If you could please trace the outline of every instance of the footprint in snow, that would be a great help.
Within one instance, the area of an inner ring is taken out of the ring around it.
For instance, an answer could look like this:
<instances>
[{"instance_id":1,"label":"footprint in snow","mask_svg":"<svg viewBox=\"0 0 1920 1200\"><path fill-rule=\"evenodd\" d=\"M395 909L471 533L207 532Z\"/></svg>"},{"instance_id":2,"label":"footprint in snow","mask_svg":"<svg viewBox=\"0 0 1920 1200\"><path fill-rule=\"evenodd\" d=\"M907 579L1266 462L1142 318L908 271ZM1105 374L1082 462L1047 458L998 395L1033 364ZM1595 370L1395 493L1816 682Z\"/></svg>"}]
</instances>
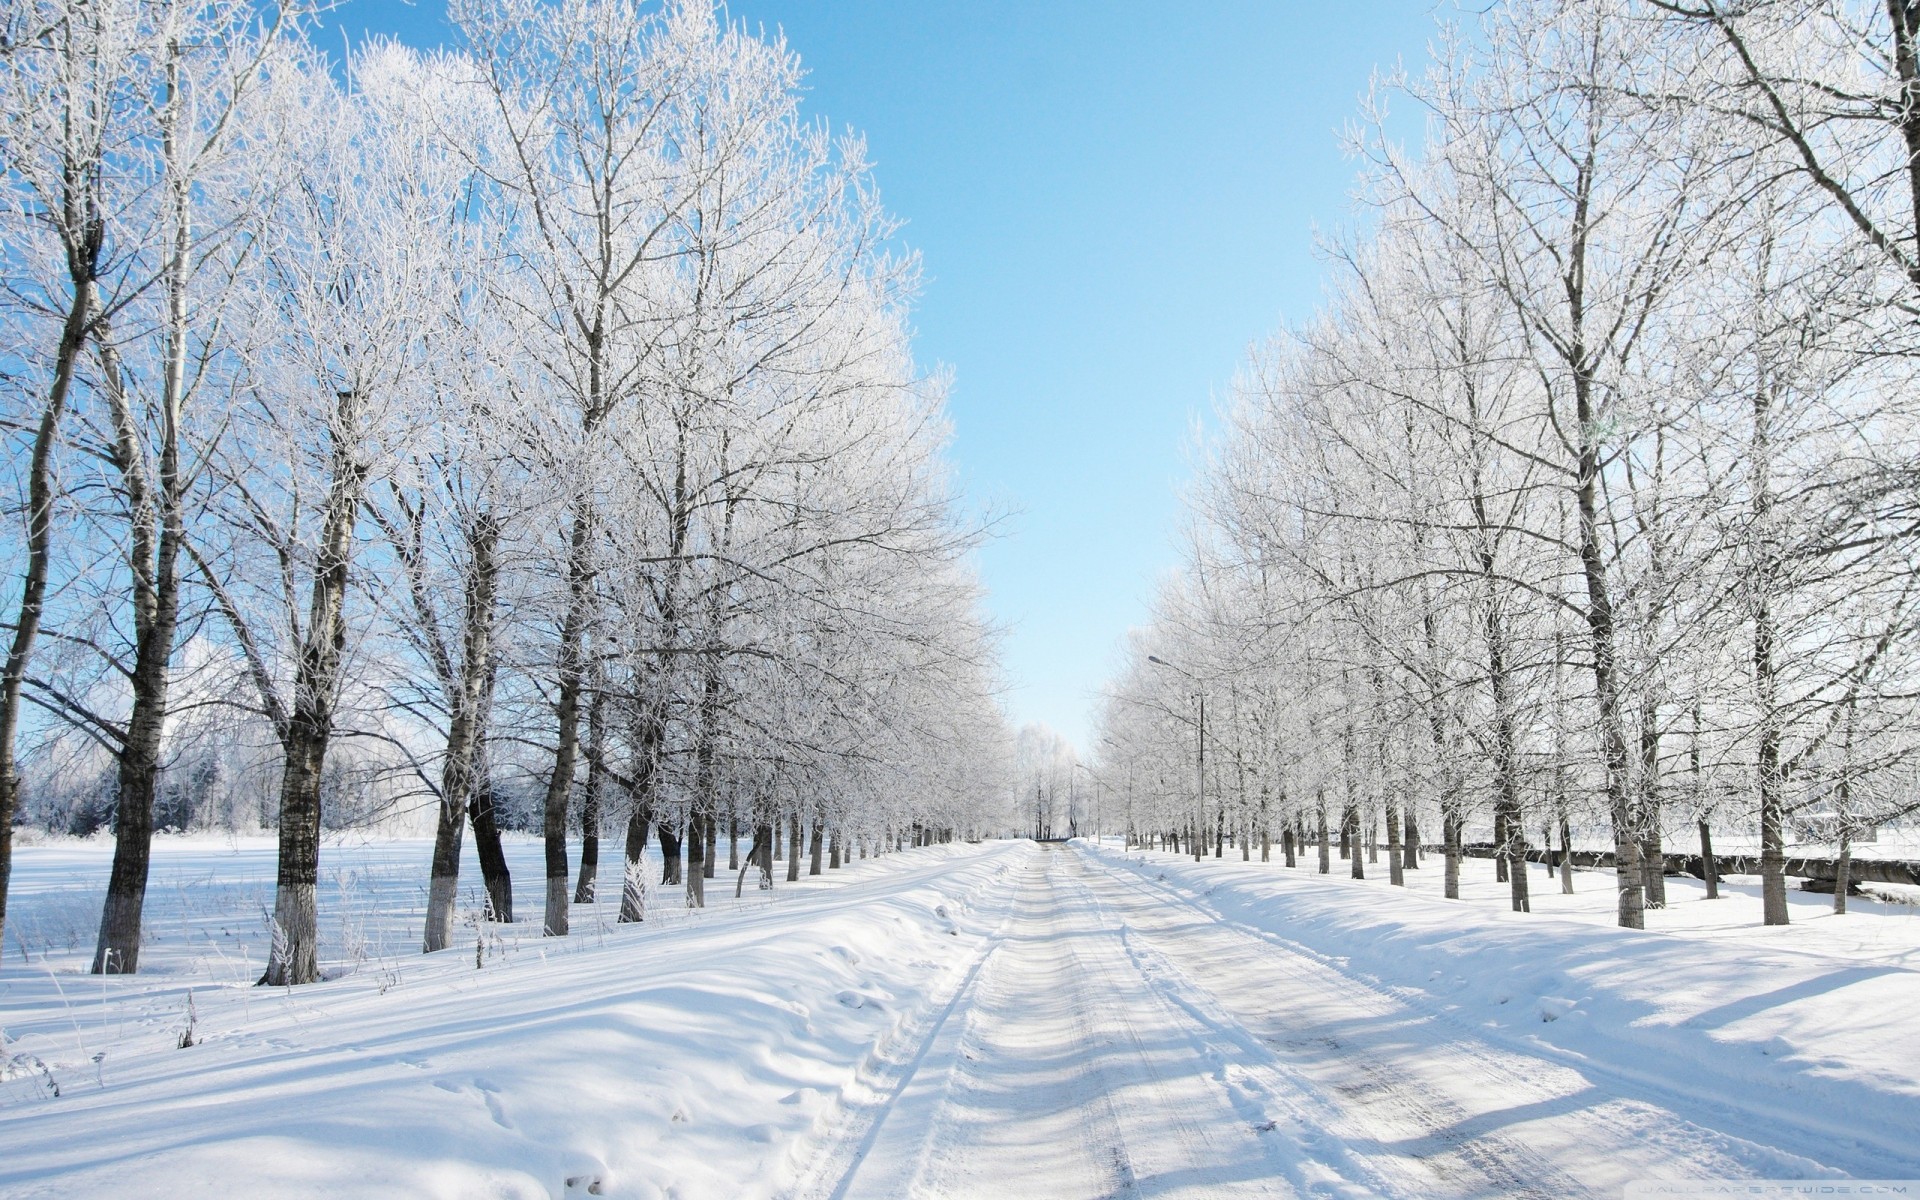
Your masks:
<instances>
[{"instance_id":1,"label":"footprint in snow","mask_svg":"<svg viewBox=\"0 0 1920 1200\"><path fill-rule=\"evenodd\" d=\"M511 1130L515 1128L508 1116L500 1099L501 1087L483 1078L476 1078L467 1083L441 1078L432 1081L434 1087L455 1095L463 1094L469 1087L478 1093L494 1123L503 1129Z\"/></svg>"}]
</instances>

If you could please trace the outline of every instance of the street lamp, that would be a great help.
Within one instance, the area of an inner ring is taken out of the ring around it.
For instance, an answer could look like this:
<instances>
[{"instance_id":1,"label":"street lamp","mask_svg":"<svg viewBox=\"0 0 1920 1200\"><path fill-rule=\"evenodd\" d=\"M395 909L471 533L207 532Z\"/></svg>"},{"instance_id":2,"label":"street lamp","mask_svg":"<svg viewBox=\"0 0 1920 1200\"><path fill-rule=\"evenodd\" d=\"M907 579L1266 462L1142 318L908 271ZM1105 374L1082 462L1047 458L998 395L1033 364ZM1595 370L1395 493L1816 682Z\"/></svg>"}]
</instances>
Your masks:
<instances>
[{"instance_id":1,"label":"street lamp","mask_svg":"<svg viewBox=\"0 0 1920 1200\"><path fill-rule=\"evenodd\" d=\"M1132 759L1128 758L1125 765L1126 775L1126 836L1123 843L1123 848L1130 849L1135 845L1136 838L1132 808L1133 791L1132 784ZM1111 748L1118 752L1124 753L1123 748L1110 737L1101 737L1102 744Z\"/></svg>"},{"instance_id":2,"label":"street lamp","mask_svg":"<svg viewBox=\"0 0 1920 1200\"><path fill-rule=\"evenodd\" d=\"M1086 772L1093 788L1093 835L1097 845L1100 841L1101 835L1100 792L1100 780L1098 775L1086 764L1076 760L1073 764L1075 768Z\"/></svg>"},{"instance_id":3,"label":"street lamp","mask_svg":"<svg viewBox=\"0 0 1920 1200\"><path fill-rule=\"evenodd\" d=\"M1205 696L1198 679L1189 672L1175 664L1150 654L1147 662L1172 670L1188 679L1194 685L1198 716L1197 723L1197 786L1198 808L1193 840L1194 855L1196 862L1204 859L1204 831L1206 822L1205 803Z\"/></svg>"}]
</instances>

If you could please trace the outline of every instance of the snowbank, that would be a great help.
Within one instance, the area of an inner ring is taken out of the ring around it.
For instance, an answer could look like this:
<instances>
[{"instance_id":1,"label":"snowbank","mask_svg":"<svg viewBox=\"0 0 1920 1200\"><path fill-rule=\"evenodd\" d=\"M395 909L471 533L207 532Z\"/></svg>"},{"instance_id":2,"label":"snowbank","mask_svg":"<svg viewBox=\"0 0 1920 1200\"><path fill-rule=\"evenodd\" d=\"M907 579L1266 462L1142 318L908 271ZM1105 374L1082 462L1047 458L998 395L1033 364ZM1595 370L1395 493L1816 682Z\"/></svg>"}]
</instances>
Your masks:
<instances>
[{"instance_id":1,"label":"snowbank","mask_svg":"<svg viewBox=\"0 0 1920 1200\"><path fill-rule=\"evenodd\" d=\"M914 1032L979 954L1007 899L994 884L1022 844L934 847L858 863L809 884L731 901L731 889L706 912L638 927L578 923L571 939L528 939L476 969L474 944L390 968L379 958L330 983L272 992L191 972L102 980L10 955L0 979L0 1025L10 1037L0 1098L0 1194L11 1196L395 1195L449 1197L660 1196L669 1181L684 1195L772 1196L797 1169L790 1160L867 1058ZM157 891L150 920L177 944L191 945L193 884ZM213 847L226 858L230 886L246 873L271 887L270 852ZM191 989L196 1045L179 1049Z\"/></svg>"}]
</instances>

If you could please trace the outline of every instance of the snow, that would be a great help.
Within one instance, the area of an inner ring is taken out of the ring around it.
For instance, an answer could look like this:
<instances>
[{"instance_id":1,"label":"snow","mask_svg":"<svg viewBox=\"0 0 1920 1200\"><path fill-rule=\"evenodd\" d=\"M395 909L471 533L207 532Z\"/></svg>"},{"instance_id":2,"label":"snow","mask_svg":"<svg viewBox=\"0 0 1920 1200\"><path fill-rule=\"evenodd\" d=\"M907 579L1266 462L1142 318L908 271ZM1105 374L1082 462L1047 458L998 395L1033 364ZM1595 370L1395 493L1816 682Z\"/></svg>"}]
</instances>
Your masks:
<instances>
[{"instance_id":1,"label":"snow","mask_svg":"<svg viewBox=\"0 0 1920 1200\"><path fill-rule=\"evenodd\" d=\"M270 843L163 839L156 853L144 974L106 980L84 975L110 846L66 843L20 848L1 986L0 1196L288 1195L767 1197L1213 1195L1441 1196L1612 1195L1637 1178L1920 1177L1920 922L1910 907L1862 902L1845 918L1822 912L1831 897L1795 896L1795 926L1762 930L1749 888L1709 903L1682 880L1644 934L1611 928L1611 879L1584 871L1571 898L1534 868L1535 913L1509 914L1488 862L1468 862L1465 902L1441 899L1437 858L1405 890L1266 863L1018 841L904 851L734 901L729 878L709 884L710 909L690 914L664 893L643 927L614 925L610 899L577 916L566 940L468 923L452 951L417 955L425 842L330 845L322 943L330 981L298 990L255 989L274 864ZM537 901L539 844L509 843L522 906ZM191 992L197 1045L179 1049Z\"/></svg>"}]
</instances>

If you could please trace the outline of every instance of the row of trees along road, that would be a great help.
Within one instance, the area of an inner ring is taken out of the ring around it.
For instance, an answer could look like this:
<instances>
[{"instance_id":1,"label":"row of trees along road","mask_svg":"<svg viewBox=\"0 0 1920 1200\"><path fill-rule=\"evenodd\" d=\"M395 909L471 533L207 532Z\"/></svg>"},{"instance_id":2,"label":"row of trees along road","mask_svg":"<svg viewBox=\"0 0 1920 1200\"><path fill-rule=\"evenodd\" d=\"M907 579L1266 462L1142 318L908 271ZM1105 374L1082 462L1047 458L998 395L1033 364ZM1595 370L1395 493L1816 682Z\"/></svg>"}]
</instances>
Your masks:
<instances>
[{"instance_id":1,"label":"row of trees along road","mask_svg":"<svg viewBox=\"0 0 1920 1200\"><path fill-rule=\"evenodd\" d=\"M1663 903L1662 829L1696 829L1706 854L1714 825L1758 833L1765 922L1787 922L1783 853L1790 820L1817 815L1841 840L1914 810L1920 663L1915 350L1920 350L1920 127L1919 4L1835 0L1512 0L1493 6L1474 30L1444 30L1425 70L1382 81L1350 136L1362 164L1360 231L1329 244L1327 298L1319 314L1253 351L1207 445L1191 495L1183 562L1109 692L1106 775L1136 781L1135 829L1167 837L1281 839L1287 859L1315 840L1324 872L1329 842L1385 827L1389 875L1399 884L1423 834L1444 843L1447 893L1455 896L1464 831L1489 828L1516 911L1528 908L1525 848L1592 829L1615 855L1621 926ZM1205 695L1212 815L1192 814L1196 695Z\"/></svg>"},{"instance_id":2,"label":"row of trees along road","mask_svg":"<svg viewBox=\"0 0 1920 1200\"><path fill-rule=\"evenodd\" d=\"M545 840L544 931L566 934L570 905L595 896L602 830L619 834L620 919L644 918L643 853L657 834L671 880L701 904L719 836L745 835L769 885L777 821L797 877L803 843L851 855L972 831L980 797L1003 795L1010 742L991 692L994 650L966 559L981 526L960 507L944 462L944 381L915 368L907 323L917 264L897 249L858 142L801 117L797 57L700 0L454 0L458 49L428 54L377 42L336 63L313 45L314 11L299 0L28 0L0 17L1 382L13 493L0 738L0 923L14 819L103 763L117 845L93 969L135 970L155 813L228 796L218 820L278 829L272 984L317 978L315 888L322 827L425 806L436 829L423 947L448 944L465 828L473 828L495 919L513 919L499 826L529 806Z\"/></svg>"}]
</instances>

